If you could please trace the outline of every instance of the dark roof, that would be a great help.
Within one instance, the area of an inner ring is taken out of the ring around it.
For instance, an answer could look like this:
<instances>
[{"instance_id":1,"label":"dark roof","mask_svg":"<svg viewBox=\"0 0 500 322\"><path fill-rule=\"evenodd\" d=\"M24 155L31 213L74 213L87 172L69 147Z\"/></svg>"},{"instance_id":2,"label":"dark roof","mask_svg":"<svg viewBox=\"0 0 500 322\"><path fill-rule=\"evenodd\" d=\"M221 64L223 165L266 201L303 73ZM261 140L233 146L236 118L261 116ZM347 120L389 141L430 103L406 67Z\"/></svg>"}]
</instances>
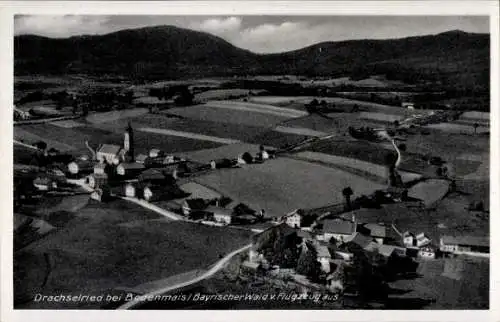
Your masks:
<instances>
[{"instance_id":1,"label":"dark roof","mask_svg":"<svg viewBox=\"0 0 500 322\"><path fill-rule=\"evenodd\" d=\"M476 246L489 247L490 243L488 237L465 236L464 236L448 236L446 235L441 237L444 244L455 245L461 245Z\"/></svg>"},{"instance_id":2,"label":"dark roof","mask_svg":"<svg viewBox=\"0 0 500 322\"><path fill-rule=\"evenodd\" d=\"M355 230L355 228L354 223L350 221L344 220L334 219L336 220L324 220L323 223L323 232L328 233L348 234L352 234Z\"/></svg>"},{"instance_id":3,"label":"dark roof","mask_svg":"<svg viewBox=\"0 0 500 322\"><path fill-rule=\"evenodd\" d=\"M144 165L137 163L134 162L130 163L121 163L119 166L123 167L125 170L130 169L143 169L144 167Z\"/></svg>"},{"instance_id":4,"label":"dark roof","mask_svg":"<svg viewBox=\"0 0 500 322\"><path fill-rule=\"evenodd\" d=\"M97 152L116 155L120 151L121 147L117 145L107 144L103 144L98 150Z\"/></svg>"},{"instance_id":5,"label":"dark roof","mask_svg":"<svg viewBox=\"0 0 500 322\"><path fill-rule=\"evenodd\" d=\"M351 243L353 243L360 246L362 248L364 248L368 246L373 240L372 238L361 234L357 232L356 232L351 239L346 242Z\"/></svg>"},{"instance_id":6,"label":"dark roof","mask_svg":"<svg viewBox=\"0 0 500 322\"><path fill-rule=\"evenodd\" d=\"M365 224L364 227L370 230L370 236L372 236L378 238L385 238L386 236L386 226L378 224L372 223L367 223L369 224Z\"/></svg>"}]
</instances>

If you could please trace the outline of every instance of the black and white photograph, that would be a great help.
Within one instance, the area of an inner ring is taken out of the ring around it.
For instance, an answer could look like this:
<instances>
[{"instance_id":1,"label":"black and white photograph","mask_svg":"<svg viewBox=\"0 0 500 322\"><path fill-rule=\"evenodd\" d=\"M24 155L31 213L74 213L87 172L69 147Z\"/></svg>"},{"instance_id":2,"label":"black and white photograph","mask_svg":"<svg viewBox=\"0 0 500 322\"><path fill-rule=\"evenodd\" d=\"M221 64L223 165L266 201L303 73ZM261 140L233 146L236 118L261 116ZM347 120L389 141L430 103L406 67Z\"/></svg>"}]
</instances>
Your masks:
<instances>
[{"instance_id":1,"label":"black and white photograph","mask_svg":"<svg viewBox=\"0 0 500 322\"><path fill-rule=\"evenodd\" d=\"M265 14L14 14L12 36L13 87L11 111L11 150L12 159L12 213L3 213L12 223L12 309L17 310L487 310L491 308L490 227L490 131L492 123L491 84L491 17L487 15L405 14Z\"/></svg>"}]
</instances>

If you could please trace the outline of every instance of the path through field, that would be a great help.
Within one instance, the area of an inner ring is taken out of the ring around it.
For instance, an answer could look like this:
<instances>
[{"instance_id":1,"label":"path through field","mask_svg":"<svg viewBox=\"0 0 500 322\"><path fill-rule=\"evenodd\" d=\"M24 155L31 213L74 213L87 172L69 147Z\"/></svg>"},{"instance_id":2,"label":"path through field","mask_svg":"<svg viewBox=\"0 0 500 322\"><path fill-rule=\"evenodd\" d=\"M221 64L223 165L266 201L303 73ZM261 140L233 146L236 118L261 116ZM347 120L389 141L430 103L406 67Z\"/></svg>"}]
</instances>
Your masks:
<instances>
[{"instance_id":1,"label":"path through field","mask_svg":"<svg viewBox=\"0 0 500 322\"><path fill-rule=\"evenodd\" d=\"M138 131L146 132L165 135L182 137L199 140L209 141L217 143L226 144L231 144L240 143L240 141L238 140L217 137L188 132L170 130L166 129L150 128L139 128Z\"/></svg>"},{"instance_id":2,"label":"path through field","mask_svg":"<svg viewBox=\"0 0 500 322\"><path fill-rule=\"evenodd\" d=\"M204 105L211 107L218 108L222 108L235 110L248 111L267 114L293 118L307 116L308 114L307 112L286 108L278 107L270 105L262 104L258 104L245 102L231 101L209 101Z\"/></svg>"}]
</instances>

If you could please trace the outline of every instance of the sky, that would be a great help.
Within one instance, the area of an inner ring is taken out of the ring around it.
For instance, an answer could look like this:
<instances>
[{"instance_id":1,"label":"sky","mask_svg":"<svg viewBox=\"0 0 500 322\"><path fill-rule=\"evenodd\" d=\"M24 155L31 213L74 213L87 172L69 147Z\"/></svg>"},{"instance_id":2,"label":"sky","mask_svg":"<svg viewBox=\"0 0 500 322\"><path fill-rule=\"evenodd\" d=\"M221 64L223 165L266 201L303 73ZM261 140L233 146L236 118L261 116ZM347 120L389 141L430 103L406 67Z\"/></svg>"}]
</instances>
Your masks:
<instances>
[{"instance_id":1,"label":"sky","mask_svg":"<svg viewBox=\"0 0 500 322\"><path fill-rule=\"evenodd\" d=\"M56 16L40 15L22 15L14 17L14 34L33 34L57 38L62 38L79 35L105 34L119 30L161 25L171 25L210 33L220 37L239 47L258 53L273 53L299 49L319 42L355 39L378 39L399 38L411 36L434 34L457 29L468 32L489 33L489 17L467 16L281 16L186 16L144 15L140 16L112 15L60 15Z\"/></svg>"}]
</instances>

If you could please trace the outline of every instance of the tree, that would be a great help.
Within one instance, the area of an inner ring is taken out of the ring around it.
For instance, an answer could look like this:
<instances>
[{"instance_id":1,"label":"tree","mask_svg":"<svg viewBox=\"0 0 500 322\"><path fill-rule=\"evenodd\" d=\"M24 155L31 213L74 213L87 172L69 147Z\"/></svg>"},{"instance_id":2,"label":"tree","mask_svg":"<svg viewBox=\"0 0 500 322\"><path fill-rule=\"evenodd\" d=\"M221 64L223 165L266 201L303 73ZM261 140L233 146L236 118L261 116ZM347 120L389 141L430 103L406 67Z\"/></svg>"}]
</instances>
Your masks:
<instances>
[{"instance_id":1,"label":"tree","mask_svg":"<svg viewBox=\"0 0 500 322\"><path fill-rule=\"evenodd\" d=\"M39 141L34 144L37 148L41 150L45 150L47 147L47 143L43 141Z\"/></svg>"},{"instance_id":2,"label":"tree","mask_svg":"<svg viewBox=\"0 0 500 322\"><path fill-rule=\"evenodd\" d=\"M474 123L473 125L474 129L474 134L477 134L477 129L479 126L479 124L478 123Z\"/></svg>"},{"instance_id":3,"label":"tree","mask_svg":"<svg viewBox=\"0 0 500 322\"><path fill-rule=\"evenodd\" d=\"M342 193L345 199L346 203L346 207L349 211L351 208L351 201L350 199L353 194L353 191L351 187L345 187L342 191Z\"/></svg>"},{"instance_id":4,"label":"tree","mask_svg":"<svg viewBox=\"0 0 500 322\"><path fill-rule=\"evenodd\" d=\"M395 128L399 127L400 123L398 120L395 120L393 123L394 127L397 127Z\"/></svg>"},{"instance_id":5,"label":"tree","mask_svg":"<svg viewBox=\"0 0 500 322\"><path fill-rule=\"evenodd\" d=\"M407 148L406 144L403 143L398 146L399 150L404 152L405 150L406 152Z\"/></svg>"},{"instance_id":6,"label":"tree","mask_svg":"<svg viewBox=\"0 0 500 322\"><path fill-rule=\"evenodd\" d=\"M318 281L319 277L321 273L321 268L320 264L317 260L317 255L315 251L311 249L301 251L300 256L297 261L296 272L302 275L307 276L310 280L314 282Z\"/></svg>"}]
</instances>

